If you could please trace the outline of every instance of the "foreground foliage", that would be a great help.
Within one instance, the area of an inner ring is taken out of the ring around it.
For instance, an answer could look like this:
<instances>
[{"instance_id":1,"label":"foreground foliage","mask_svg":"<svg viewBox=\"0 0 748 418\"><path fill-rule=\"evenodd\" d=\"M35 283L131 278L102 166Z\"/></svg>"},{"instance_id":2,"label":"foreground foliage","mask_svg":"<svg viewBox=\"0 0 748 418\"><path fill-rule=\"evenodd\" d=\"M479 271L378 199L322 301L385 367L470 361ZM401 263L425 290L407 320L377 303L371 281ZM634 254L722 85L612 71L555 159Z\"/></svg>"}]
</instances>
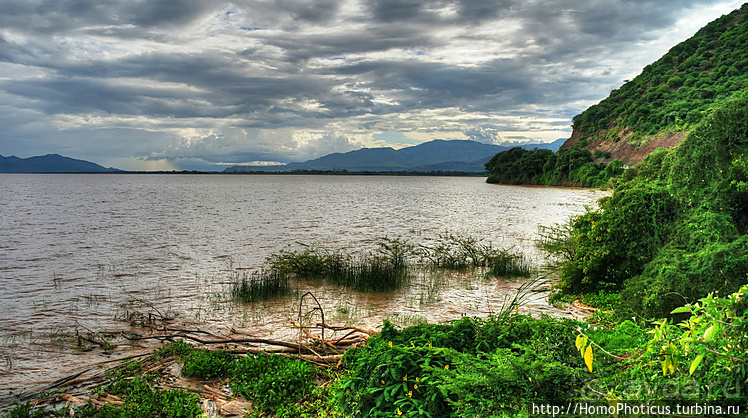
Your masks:
<instances>
[{"instance_id":1,"label":"foreground foliage","mask_svg":"<svg viewBox=\"0 0 748 418\"><path fill-rule=\"evenodd\" d=\"M486 321L466 317L449 325L423 325L410 327L399 331L386 322L381 334L371 338L365 347L349 350L344 359L348 374L344 377L338 399L346 414L352 416L492 416L506 413L513 414L526 412L532 401L563 402L572 395L577 377L581 372L573 344L575 326L571 321L546 319L536 320L520 315L506 315Z\"/></svg>"},{"instance_id":2,"label":"foreground foliage","mask_svg":"<svg viewBox=\"0 0 748 418\"><path fill-rule=\"evenodd\" d=\"M627 417L642 416L634 409L646 404L667 415L690 416L740 415L746 411L748 377L748 285L723 298L712 293L695 303L674 309L675 320L664 319L647 324L640 320L630 320L608 327L565 319L531 317L514 313L512 306L489 319L463 318L448 324L423 324L399 330L386 321L380 333L370 338L365 346L350 349L343 358L341 370L334 374L303 361L272 354L238 356L228 352L199 349L181 341L165 346L156 353L161 357L181 356L184 376L228 382L235 395L253 401L249 416L308 417L335 416L522 417L543 415L540 406L578 404L595 409L596 416ZM123 404L100 407L91 404L72 410L34 410L30 404L20 405L4 416L15 417L75 415L84 417L137 416L194 417L202 413L196 396L180 390L157 390L157 377L144 372L138 364L132 364L114 373L100 391L121 397Z\"/></svg>"}]
</instances>

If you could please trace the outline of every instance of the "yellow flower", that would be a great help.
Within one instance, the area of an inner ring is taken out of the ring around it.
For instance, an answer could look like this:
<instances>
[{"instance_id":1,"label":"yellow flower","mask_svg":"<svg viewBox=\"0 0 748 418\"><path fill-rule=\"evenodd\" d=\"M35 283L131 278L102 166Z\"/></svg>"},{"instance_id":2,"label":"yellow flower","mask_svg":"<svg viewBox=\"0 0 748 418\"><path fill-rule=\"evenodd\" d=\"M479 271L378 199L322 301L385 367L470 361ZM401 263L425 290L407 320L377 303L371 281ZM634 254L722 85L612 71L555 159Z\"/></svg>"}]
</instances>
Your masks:
<instances>
[{"instance_id":1,"label":"yellow flower","mask_svg":"<svg viewBox=\"0 0 748 418\"><path fill-rule=\"evenodd\" d=\"M408 379L407 378L407 374L403 377L403 381L407 381Z\"/></svg>"},{"instance_id":2,"label":"yellow flower","mask_svg":"<svg viewBox=\"0 0 748 418\"><path fill-rule=\"evenodd\" d=\"M449 364L448 364L446 365L445 365L444 369L449 369Z\"/></svg>"},{"instance_id":3,"label":"yellow flower","mask_svg":"<svg viewBox=\"0 0 748 418\"><path fill-rule=\"evenodd\" d=\"M406 394L410 397L412 397L412 391L408 391L408 394Z\"/></svg>"},{"instance_id":4,"label":"yellow flower","mask_svg":"<svg viewBox=\"0 0 748 418\"><path fill-rule=\"evenodd\" d=\"M411 345L414 349L415 347L415 346L413 342L411 342Z\"/></svg>"},{"instance_id":5,"label":"yellow flower","mask_svg":"<svg viewBox=\"0 0 748 418\"><path fill-rule=\"evenodd\" d=\"M418 385L416 383L414 386L414 389L418 389Z\"/></svg>"},{"instance_id":6,"label":"yellow flower","mask_svg":"<svg viewBox=\"0 0 748 418\"><path fill-rule=\"evenodd\" d=\"M389 341L388 345L389 343L389 347L392 347L393 345L392 341Z\"/></svg>"},{"instance_id":7,"label":"yellow flower","mask_svg":"<svg viewBox=\"0 0 748 418\"><path fill-rule=\"evenodd\" d=\"M416 382L420 382L420 381L419 377L416 377L415 381L416 379Z\"/></svg>"},{"instance_id":8,"label":"yellow flower","mask_svg":"<svg viewBox=\"0 0 748 418\"><path fill-rule=\"evenodd\" d=\"M384 380L383 380L381 380L381 384L383 384L384 386L385 382Z\"/></svg>"},{"instance_id":9,"label":"yellow flower","mask_svg":"<svg viewBox=\"0 0 748 418\"><path fill-rule=\"evenodd\" d=\"M397 411L397 415L399 415L399 416L403 414L401 410L398 408Z\"/></svg>"},{"instance_id":10,"label":"yellow flower","mask_svg":"<svg viewBox=\"0 0 748 418\"><path fill-rule=\"evenodd\" d=\"M428 345L429 348L434 348L432 346L432 342L430 341Z\"/></svg>"}]
</instances>

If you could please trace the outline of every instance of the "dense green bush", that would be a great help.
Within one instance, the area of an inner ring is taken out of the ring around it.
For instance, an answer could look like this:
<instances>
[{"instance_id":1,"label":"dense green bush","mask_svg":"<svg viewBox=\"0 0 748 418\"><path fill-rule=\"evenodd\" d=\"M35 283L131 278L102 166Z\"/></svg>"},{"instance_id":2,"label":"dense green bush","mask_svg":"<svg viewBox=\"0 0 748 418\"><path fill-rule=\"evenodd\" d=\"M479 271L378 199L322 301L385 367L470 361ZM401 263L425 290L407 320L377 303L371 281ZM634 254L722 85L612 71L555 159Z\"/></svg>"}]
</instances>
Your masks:
<instances>
[{"instance_id":1,"label":"dense green bush","mask_svg":"<svg viewBox=\"0 0 748 418\"><path fill-rule=\"evenodd\" d=\"M237 356L227 351L219 350L212 351L195 348L181 340L157 350L157 356L181 355L183 361L182 374L187 377L195 377L203 379L212 379L216 378L229 379L234 393L253 402L255 416L271 413L279 417L294 417L303 415L314 416L310 411L316 407L314 403L326 402L324 390L316 387L315 382L320 373L315 367L301 360L272 354L259 354L244 356Z\"/></svg>"},{"instance_id":2,"label":"dense green bush","mask_svg":"<svg viewBox=\"0 0 748 418\"><path fill-rule=\"evenodd\" d=\"M191 353L183 357L184 364L182 370L182 374L188 377L197 377L203 379L221 378L227 376L233 371L236 358L234 355L226 351L193 350Z\"/></svg>"},{"instance_id":3,"label":"dense green bush","mask_svg":"<svg viewBox=\"0 0 748 418\"><path fill-rule=\"evenodd\" d=\"M312 395L316 388L314 381L318 372L314 367L303 361L270 354L256 354L242 358L237 361L232 372L232 387L235 393L253 402L256 412L262 414L272 413L279 417L293 417L300 416L302 409L301 402Z\"/></svg>"},{"instance_id":4,"label":"dense green bush","mask_svg":"<svg viewBox=\"0 0 748 418\"><path fill-rule=\"evenodd\" d=\"M543 319L538 320L522 315L503 315L485 321L473 318L464 318L449 325L418 325L399 331L386 321L381 333L369 339L365 347L349 350L344 357L344 364L350 372L343 379L338 401L348 416L391 416L395 415L416 416L499 416L506 414L528 413L532 402L560 403L572 396L576 387L581 363L573 344L575 323L567 320Z\"/></svg>"},{"instance_id":5,"label":"dense green bush","mask_svg":"<svg viewBox=\"0 0 748 418\"><path fill-rule=\"evenodd\" d=\"M671 224L676 212L676 203L665 187L647 183L630 183L623 187L619 188L612 197L601 202L601 210L587 213L574 219L572 223L574 239L576 246L573 251L573 257L562 265L563 273L559 288L568 293L578 293L595 292L599 290L620 290L625 280L641 273L646 265L671 234Z\"/></svg>"},{"instance_id":6,"label":"dense green bush","mask_svg":"<svg viewBox=\"0 0 748 418\"><path fill-rule=\"evenodd\" d=\"M607 164L594 162L593 155L588 151L577 147L560 150L555 154L548 150L539 149L527 150L517 147L497 154L485 164L489 175L487 182L492 183L540 185L568 185L599 188L613 185L613 180L621 175L624 171L623 163L619 160L615 160Z\"/></svg>"},{"instance_id":7,"label":"dense green bush","mask_svg":"<svg viewBox=\"0 0 748 418\"><path fill-rule=\"evenodd\" d=\"M601 290L621 290L623 315L665 316L675 307L697 299L712 291L733 292L748 279L748 238L746 234L748 207L745 161L748 150L748 94L739 94L692 131L679 147L673 150L653 153L641 164L626 173L612 196L602 201L599 210L589 212L573 220L566 237L556 237L561 242L573 242L573 247L565 252L559 289L564 293L595 293Z\"/></svg>"},{"instance_id":8,"label":"dense green bush","mask_svg":"<svg viewBox=\"0 0 748 418\"><path fill-rule=\"evenodd\" d=\"M739 291L721 298L712 293L693 304L675 309L672 314L681 317L681 321L660 320L654 323L647 332L629 320L614 329L586 330L581 331L596 343L595 369L592 380L588 381L584 401L597 400L609 401L617 399L637 404L659 404L672 407L701 405L723 408L722 413L700 413L685 414L692 416L726 416L725 408L730 405L741 405L743 409L748 396L745 390L748 379L748 348L746 344L748 332L748 286L743 286Z\"/></svg>"}]
</instances>

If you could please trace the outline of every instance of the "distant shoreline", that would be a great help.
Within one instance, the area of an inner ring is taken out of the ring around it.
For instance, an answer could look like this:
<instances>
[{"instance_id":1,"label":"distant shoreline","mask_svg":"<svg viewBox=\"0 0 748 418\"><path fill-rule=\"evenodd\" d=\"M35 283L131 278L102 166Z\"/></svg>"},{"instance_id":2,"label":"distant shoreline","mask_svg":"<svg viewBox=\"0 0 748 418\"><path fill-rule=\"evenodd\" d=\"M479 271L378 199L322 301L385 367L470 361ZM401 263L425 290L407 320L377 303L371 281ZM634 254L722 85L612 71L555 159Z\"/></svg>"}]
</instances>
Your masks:
<instances>
[{"instance_id":1,"label":"distant shoreline","mask_svg":"<svg viewBox=\"0 0 748 418\"><path fill-rule=\"evenodd\" d=\"M487 177L488 173L484 172L434 171L435 172L403 171L356 171L334 170L309 170L287 171L258 171L236 172L208 171L190 171L186 170L160 171L124 171L120 170L115 172L14 172L0 173L1 174L80 174L107 175L138 174L171 174L188 175L192 174L211 175L317 175L343 175L366 176L435 176L442 177L446 176L465 177Z\"/></svg>"}]
</instances>

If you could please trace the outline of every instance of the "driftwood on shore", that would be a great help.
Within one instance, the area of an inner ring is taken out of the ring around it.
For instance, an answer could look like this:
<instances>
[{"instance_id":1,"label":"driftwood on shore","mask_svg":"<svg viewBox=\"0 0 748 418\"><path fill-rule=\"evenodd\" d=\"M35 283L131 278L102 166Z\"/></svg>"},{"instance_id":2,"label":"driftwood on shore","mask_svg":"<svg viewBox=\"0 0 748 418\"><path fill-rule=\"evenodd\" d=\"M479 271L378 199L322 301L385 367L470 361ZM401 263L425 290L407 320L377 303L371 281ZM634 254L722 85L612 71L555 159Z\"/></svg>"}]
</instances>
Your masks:
<instances>
[{"instance_id":1,"label":"driftwood on shore","mask_svg":"<svg viewBox=\"0 0 748 418\"><path fill-rule=\"evenodd\" d=\"M337 368L346 350L364 344L375 331L353 326L336 326L325 323L323 311L313 294L305 294L299 307L299 317L288 324L299 332L293 341L256 337L244 331L233 328L221 333L194 326L187 327L177 326L171 322L144 328L148 332L141 334L130 332L120 334L122 338L133 344L144 341L176 342L182 340L190 343L196 347L210 350L221 349L241 356L268 353L297 358L324 367ZM121 405L123 400L111 394L100 393L101 388L108 382L111 376L134 361L140 365L140 373L154 373L162 377L158 381L157 388L186 390L196 394L208 416L243 416L249 403L239 399L232 399L231 388L220 382L181 377L180 356L163 358L149 351L102 362L43 386L8 399L14 403L29 402L36 407L44 407L50 405L76 407L90 403L98 407L109 404Z\"/></svg>"}]
</instances>

